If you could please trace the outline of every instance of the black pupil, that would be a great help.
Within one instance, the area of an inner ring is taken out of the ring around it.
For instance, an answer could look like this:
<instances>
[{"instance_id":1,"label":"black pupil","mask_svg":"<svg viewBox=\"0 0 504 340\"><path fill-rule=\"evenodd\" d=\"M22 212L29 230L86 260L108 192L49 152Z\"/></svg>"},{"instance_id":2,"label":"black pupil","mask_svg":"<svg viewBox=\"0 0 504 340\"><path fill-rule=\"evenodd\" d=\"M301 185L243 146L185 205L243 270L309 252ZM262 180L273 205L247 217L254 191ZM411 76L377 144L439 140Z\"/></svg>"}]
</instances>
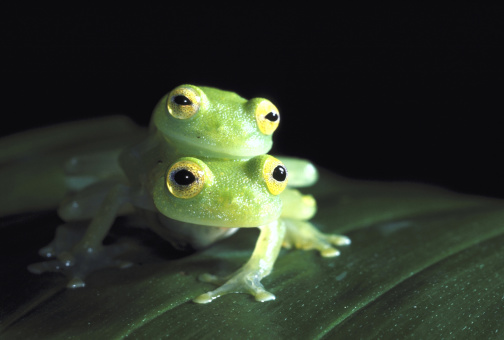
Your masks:
<instances>
[{"instance_id":1,"label":"black pupil","mask_svg":"<svg viewBox=\"0 0 504 340\"><path fill-rule=\"evenodd\" d=\"M196 179L194 175L194 174L187 170L183 169L174 174L173 178L175 182L179 185L189 185L193 183Z\"/></svg>"},{"instance_id":2,"label":"black pupil","mask_svg":"<svg viewBox=\"0 0 504 340\"><path fill-rule=\"evenodd\" d=\"M287 176L287 172L285 168L283 166L279 165L274 169L272 176L274 179L280 182L286 181L285 180Z\"/></svg>"},{"instance_id":3,"label":"black pupil","mask_svg":"<svg viewBox=\"0 0 504 340\"><path fill-rule=\"evenodd\" d=\"M265 117L267 119L271 121L272 122L274 122L278 120L279 119L279 115L277 113L272 112L268 113Z\"/></svg>"},{"instance_id":4,"label":"black pupil","mask_svg":"<svg viewBox=\"0 0 504 340\"><path fill-rule=\"evenodd\" d=\"M179 95L173 98L174 102L179 105L192 105L192 102L186 97L182 95Z\"/></svg>"}]
</instances>

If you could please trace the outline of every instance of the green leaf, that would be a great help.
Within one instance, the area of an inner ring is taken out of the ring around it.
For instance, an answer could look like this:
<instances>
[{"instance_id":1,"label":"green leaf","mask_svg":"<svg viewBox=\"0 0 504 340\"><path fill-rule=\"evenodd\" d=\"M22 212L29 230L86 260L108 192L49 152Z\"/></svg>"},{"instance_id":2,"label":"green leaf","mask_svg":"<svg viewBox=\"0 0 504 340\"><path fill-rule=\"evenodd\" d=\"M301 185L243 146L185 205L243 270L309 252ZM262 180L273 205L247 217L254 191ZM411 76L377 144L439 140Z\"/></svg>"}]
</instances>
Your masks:
<instances>
[{"instance_id":1,"label":"green leaf","mask_svg":"<svg viewBox=\"0 0 504 340\"><path fill-rule=\"evenodd\" d=\"M458 194L430 186L407 183L353 181L323 172L319 184L304 191L313 193L319 203L319 211L313 221L324 232L345 234L353 240L350 246L340 248L342 255L337 258L321 258L316 251L282 250L272 274L263 280L265 287L277 296L276 301L261 303L244 294L232 294L221 297L207 305L194 304L191 299L211 289L212 285L196 281L197 276L205 272L227 273L237 268L249 258L258 234L256 230L244 230L204 251L182 257L169 251L169 246L149 234L141 233L143 244L130 258L137 264L129 269L100 270L88 278L86 288L71 290L65 288L65 279L57 274L32 275L26 271L26 265L38 261L36 250L49 241L58 221L54 214L19 216L4 220L1 237L2 255L1 265L0 334L1 339L23 339L46 338L56 339L87 338L118 339L128 336L135 338L189 337L208 338L405 338L494 338L502 336L504 315L504 205L502 200Z\"/></svg>"}]
</instances>

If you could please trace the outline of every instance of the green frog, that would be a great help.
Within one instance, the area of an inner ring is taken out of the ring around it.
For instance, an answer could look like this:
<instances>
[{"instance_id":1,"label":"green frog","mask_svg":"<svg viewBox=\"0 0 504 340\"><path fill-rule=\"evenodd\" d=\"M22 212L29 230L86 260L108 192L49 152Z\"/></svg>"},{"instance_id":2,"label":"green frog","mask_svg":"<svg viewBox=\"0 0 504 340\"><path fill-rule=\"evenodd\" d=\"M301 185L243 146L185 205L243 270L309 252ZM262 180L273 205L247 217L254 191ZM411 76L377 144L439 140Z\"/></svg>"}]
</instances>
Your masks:
<instances>
[{"instance_id":1,"label":"green frog","mask_svg":"<svg viewBox=\"0 0 504 340\"><path fill-rule=\"evenodd\" d=\"M242 228L259 227L260 235L251 258L242 268L224 279L209 274L201 276L201 280L220 285L217 289L195 298L194 302L207 303L220 296L235 292L250 293L260 302L275 299L273 294L265 290L260 281L271 272L281 247L318 250L322 256L336 256L340 253L334 246L351 244L346 236L321 234L308 220L316 213L316 203L312 196L302 194L295 188L314 184L318 173L309 161L292 158L276 158L267 154L272 144L271 137L280 120L279 112L270 101L260 98L246 100L234 93L211 88L182 85L173 90L156 104L148 133L142 135L141 141L124 148L73 156L66 164L66 181L69 192L57 211L67 225L59 230L54 241L40 252L48 261L29 265L30 272L64 271L70 277L69 288L83 287L85 278L89 273L103 267L114 266L125 267L130 264L113 259L116 255L124 250L120 244L104 246L102 243L117 215L139 212L147 218L150 227L161 236L181 248L202 249ZM90 220L82 235L68 237L67 226Z\"/></svg>"}]
</instances>

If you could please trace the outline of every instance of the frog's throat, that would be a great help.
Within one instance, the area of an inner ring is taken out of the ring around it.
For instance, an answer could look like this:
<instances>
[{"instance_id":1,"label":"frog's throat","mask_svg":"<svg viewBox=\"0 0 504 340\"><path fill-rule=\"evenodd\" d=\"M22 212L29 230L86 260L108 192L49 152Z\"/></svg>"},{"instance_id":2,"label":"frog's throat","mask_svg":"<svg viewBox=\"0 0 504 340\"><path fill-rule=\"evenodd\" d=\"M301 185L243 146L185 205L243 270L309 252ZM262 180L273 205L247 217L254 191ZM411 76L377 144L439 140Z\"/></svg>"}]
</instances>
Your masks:
<instances>
[{"instance_id":1,"label":"frog's throat","mask_svg":"<svg viewBox=\"0 0 504 340\"><path fill-rule=\"evenodd\" d=\"M208 226L183 222L173 220L159 213L155 215L157 223L150 224L153 231L176 246L176 248L191 249L196 250L206 248L217 241L228 237L234 234L240 228L232 228Z\"/></svg>"},{"instance_id":2,"label":"frog's throat","mask_svg":"<svg viewBox=\"0 0 504 340\"><path fill-rule=\"evenodd\" d=\"M172 136L170 137L163 135L164 140L166 141L170 149L172 149L176 154L185 156L186 157L211 157L228 159L248 159L257 155L258 154L257 149L251 150L240 148L240 154L237 154L233 148L226 148L219 146L195 143L192 139L179 136ZM266 150L265 153L270 150Z\"/></svg>"}]
</instances>

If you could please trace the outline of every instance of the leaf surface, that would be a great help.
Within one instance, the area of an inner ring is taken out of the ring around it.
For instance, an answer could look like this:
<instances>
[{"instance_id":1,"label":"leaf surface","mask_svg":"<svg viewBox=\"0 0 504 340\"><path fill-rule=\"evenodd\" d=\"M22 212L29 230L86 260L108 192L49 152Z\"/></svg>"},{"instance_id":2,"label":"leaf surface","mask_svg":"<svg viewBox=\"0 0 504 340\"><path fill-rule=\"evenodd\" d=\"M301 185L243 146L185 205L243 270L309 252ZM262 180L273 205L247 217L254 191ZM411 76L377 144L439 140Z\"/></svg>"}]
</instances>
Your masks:
<instances>
[{"instance_id":1,"label":"leaf surface","mask_svg":"<svg viewBox=\"0 0 504 340\"><path fill-rule=\"evenodd\" d=\"M418 338L499 337L502 333L504 290L504 205L502 200L459 194L426 185L407 183L353 181L323 171L319 184L305 190L317 198L319 210L313 221L324 232L345 234L351 238L352 245L340 248L342 256L322 259L315 251L282 250L272 274L262 281L266 288L276 295L276 301L261 303L244 294L229 294L206 305L194 304L191 299L213 288L210 284L198 282L197 275L207 272L221 274L231 272L248 260L259 232L246 229L204 251L181 257L168 251L169 246L147 234L142 246L130 257L137 265L124 270L114 269L98 271L90 276L85 288L72 290L65 289L65 279L57 274L32 275L26 271L26 265L38 261L36 250L50 240L58 219L52 214L4 219L2 235L0 318L0 337L7 339L58 339L125 338L161 338L167 336L187 338L365 338L414 336Z\"/></svg>"}]
</instances>

